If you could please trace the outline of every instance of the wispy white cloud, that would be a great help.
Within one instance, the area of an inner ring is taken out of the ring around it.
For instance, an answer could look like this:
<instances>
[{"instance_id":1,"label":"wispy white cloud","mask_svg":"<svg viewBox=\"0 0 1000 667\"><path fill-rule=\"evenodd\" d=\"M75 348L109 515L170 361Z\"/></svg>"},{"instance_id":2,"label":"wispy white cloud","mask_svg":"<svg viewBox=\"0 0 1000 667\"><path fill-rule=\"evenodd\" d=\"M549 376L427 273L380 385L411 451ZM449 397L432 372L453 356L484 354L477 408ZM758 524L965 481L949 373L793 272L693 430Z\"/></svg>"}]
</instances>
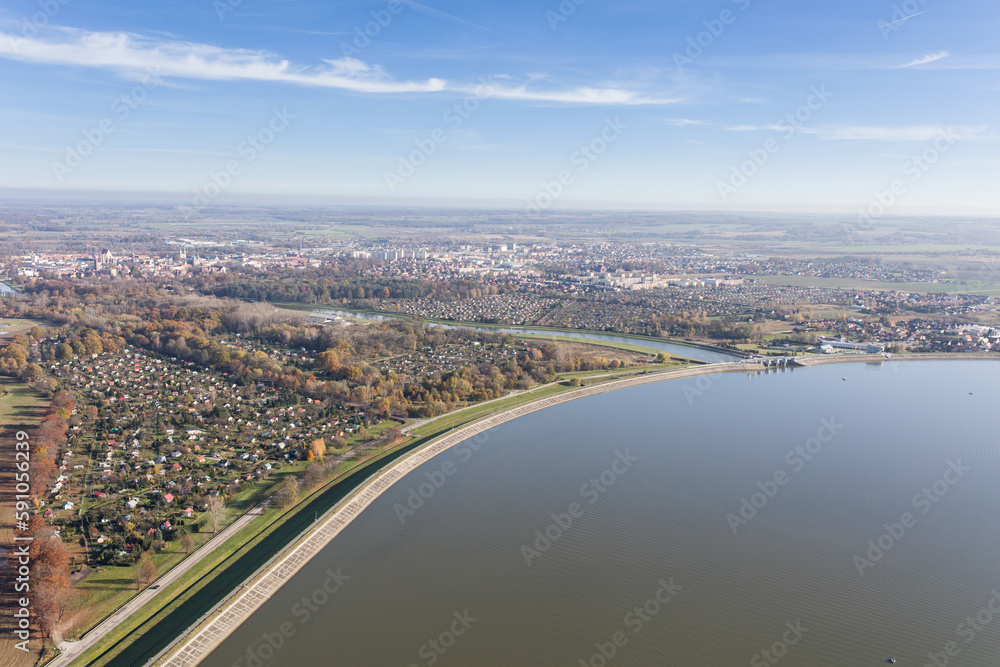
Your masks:
<instances>
[{"instance_id":1,"label":"wispy white cloud","mask_svg":"<svg viewBox=\"0 0 1000 667\"><path fill-rule=\"evenodd\" d=\"M922 125L893 127L879 126L833 126L813 128L804 128L801 132L816 135L819 139L834 140L859 140L901 142L918 142L931 141L943 135L963 140L987 138L986 132L989 126L958 126Z\"/></svg>"},{"instance_id":2,"label":"wispy white cloud","mask_svg":"<svg viewBox=\"0 0 1000 667\"><path fill-rule=\"evenodd\" d=\"M47 38L35 37L31 38L0 32L0 56L29 63L111 69L127 76L153 70L159 77L216 80L248 80L340 89L363 93L430 93L444 91L479 94L479 85L450 84L442 78L431 78L421 81L396 81L381 67L353 58L326 60L319 66L294 65L272 53L258 50L224 48L212 45L184 41L157 39L125 32L93 32L69 28L51 30ZM604 87L580 86L563 89L543 89L524 84L517 86L493 86L489 96L500 99L578 104L615 105L670 104L677 99L648 95L616 85Z\"/></svg>"},{"instance_id":3,"label":"wispy white cloud","mask_svg":"<svg viewBox=\"0 0 1000 667\"><path fill-rule=\"evenodd\" d=\"M743 124L741 125L729 126L725 128L728 131L740 132L759 131L779 131L779 125L759 125Z\"/></svg>"},{"instance_id":4,"label":"wispy white cloud","mask_svg":"<svg viewBox=\"0 0 1000 667\"><path fill-rule=\"evenodd\" d=\"M917 66L934 62L947 58L951 55L947 49L942 51L928 54L922 57L916 59L906 64L902 65L897 69L902 69Z\"/></svg>"},{"instance_id":5,"label":"wispy white cloud","mask_svg":"<svg viewBox=\"0 0 1000 667\"><path fill-rule=\"evenodd\" d=\"M577 104L634 106L639 105L667 105L679 102L680 98L652 96L619 87L595 87L583 86L565 90L552 90L530 89L524 85L514 87L493 86L488 97L499 99ZM465 92L474 92L473 88Z\"/></svg>"},{"instance_id":6,"label":"wispy white cloud","mask_svg":"<svg viewBox=\"0 0 1000 667\"><path fill-rule=\"evenodd\" d=\"M672 126L679 127L698 125L707 125L712 124L707 121L682 118L668 118L664 121Z\"/></svg>"},{"instance_id":7,"label":"wispy white cloud","mask_svg":"<svg viewBox=\"0 0 1000 667\"><path fill-rule=\"evenodd\" d=\"M895 70L935 62L935 69L988 70L1000 69L1000 55L988 54L953 55L948 49L921 57L908 62L909 54L780 53L770 54L751 54L739 56L705 56L698 63L717 68L735 70L783 71L793 70L808 71L866 71Z\"/></svg>"},{"instance_id":8,"label":"wispy white cloud","mask_svg":"<svg viewBox=\"0 0 1000 667\"><path fill-rule=\"evenodd\" d=\"M802 127L795 130L799 134L812 135L824 140L847 141L923 142L933 140L943 135L960 140L992 140L992 136L987 134L988 126L954 126L932 125L888 127L890 126L861 126L842 125L836 126ZM773 125L737 125L725 128L730 131L787 131L789 126Z\"/></svg>"},{"instance_id":9,"label":"wispy white cloud","mask_svg":"<svg viewBox=\"0 0 1000 667\"><path fill-rule=\"evenodd\" d=\"M927 9L925 10L919 11L899 19L888 22L882 22L880 21L878 26L871 31L882 30L889 26L905 22L915 17L928 12L932 9Z\"/></svg>"},{"instance_id":10,"label":"wispy white cloud","mask_svg":"<svg viewBox=\"0 0 1000 667\"><path fill-rule=\"evenodd\" d=\"M56 31L63 39L28 38L9 34L0 39L0 56L34 63L109 68L121 71L152 70L161 76L216 80L249 80L282 82L308 86L335 88L367 93L431 92L443 90L447 82L436 78L415 82L400 82L389 79L381 69L351 58L329 61L321 67L297 67L267 52L242 49L226 49L211 45L188 42L157 40L130 33L94 32L66 28Z\"/></svg>"}]
</instances>

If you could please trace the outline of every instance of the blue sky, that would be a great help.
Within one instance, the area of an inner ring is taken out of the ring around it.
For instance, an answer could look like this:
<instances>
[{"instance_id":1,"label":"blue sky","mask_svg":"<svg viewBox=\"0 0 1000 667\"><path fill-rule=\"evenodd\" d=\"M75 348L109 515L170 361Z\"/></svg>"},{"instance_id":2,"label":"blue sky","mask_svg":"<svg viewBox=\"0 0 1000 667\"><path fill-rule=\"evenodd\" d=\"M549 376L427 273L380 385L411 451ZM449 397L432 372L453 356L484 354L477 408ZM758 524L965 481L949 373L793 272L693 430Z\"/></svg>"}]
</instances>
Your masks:
<instances>
[{"instance_id":1,"label":"blue sky","mask_svg":"<svg viewBox=\"0 0 1000 667\"><path fill-rule=\"evenodd\" d=\"M1000 101L1000 5L993 0L941 0L804 2L788 0L638 0L466 1L179 0L148 2L97 0L9 0L0 11L0 187L8 194L128 192L176 193L177 202L230 204L257 195L283 195L294 201L508 205L521 208L592 207L956 213L1000 213L996 116Z\"/></svg>"}]
</instances>

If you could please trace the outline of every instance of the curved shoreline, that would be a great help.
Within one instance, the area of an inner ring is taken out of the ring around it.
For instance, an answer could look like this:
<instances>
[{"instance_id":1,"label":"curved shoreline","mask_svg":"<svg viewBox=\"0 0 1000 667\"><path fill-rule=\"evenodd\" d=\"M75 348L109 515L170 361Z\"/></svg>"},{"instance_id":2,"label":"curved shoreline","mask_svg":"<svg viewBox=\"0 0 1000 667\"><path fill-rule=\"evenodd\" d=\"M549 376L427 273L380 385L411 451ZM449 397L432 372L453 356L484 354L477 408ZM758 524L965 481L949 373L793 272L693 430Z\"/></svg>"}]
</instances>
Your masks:
<instances>
[{"instance_id":1,"label":"curved shoreline","mask_svg":"<svg viewBox=\"0 0 1000 667\"><path fill-rule=\"evenodd\" d=\"M636 376L570 391L541 399L494 414L448 432L409 454L364 483L339 505L333 508L318 527L304 533L289 545L288 550L267 572L257 575L242 594L226 603L224 609L217 610L214 618L194 630L194 634L176 648L158 664L180 667L195 666L217 647L285 583L391 486L428 461L464 441L499 425L531 413L566 402L629 387L704 375L731 372L754 372L767 370L763 365L738 362L732 362ZM1000 354L965 354L931 353L887 357L883 355L850 355L795 359L801 367L834 363L889 362L905 360L1000 360Z\"/></svg>"},{"instance_id":2,"label":"curved shoreline","mask_svg":"<svg viewBox=\"0 0 1000 667\"><path fill-rule=\"evenodd\" d=\"M589 334L611 337L619 337L646 342L654 342L693 348L725 355L735 358L748 358L750 354L742 351L676 338L662 338L646 335L627 333L542 325L523 325L501 324L448 320L437 318L429 318L403 313L348 308L344 307L329 307L315 306L314 312L325 310L334 313L358 314L360 319L369 319L362 316L367 315L397 319L418 319L424 322L458 328L468 328L484 330L506 331L514 334L532 330L544 332L540 335L564 333L571 334L591 340L598 340L585 337Z\"/></svg>"}]
</instances>

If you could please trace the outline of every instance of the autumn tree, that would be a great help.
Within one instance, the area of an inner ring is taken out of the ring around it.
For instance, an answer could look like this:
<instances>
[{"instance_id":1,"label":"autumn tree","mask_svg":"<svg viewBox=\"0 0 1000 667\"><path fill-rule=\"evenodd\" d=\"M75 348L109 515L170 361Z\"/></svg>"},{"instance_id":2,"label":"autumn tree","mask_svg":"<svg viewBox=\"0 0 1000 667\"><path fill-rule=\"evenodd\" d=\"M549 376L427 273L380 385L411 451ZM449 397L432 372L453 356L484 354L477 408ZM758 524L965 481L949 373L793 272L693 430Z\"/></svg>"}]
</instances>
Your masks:
<instances>
[{"instance_id":1,"label":"autumn tree","mask_svg":"<svg viewBox=\"0 0 1000 667\"><path fill-rule=\"evenodd\" d=\"M326 451L326 444L323 438L319 437L312 441L309 448L309 453L312 455L310 459L321 459L325 457Z\"/></svg>"},{"instance_id":2,"label":"autumn tree","mask_svg":"<svg viewBox=\"0 0 1000 667\"><path fill-rule=\"evenodd\" d=\"M190 534L185 533L181 538L181 545L186 554L191 554L195 547L195 543L193 539Z\"/></svg>"},{"instance_id":3,"label":"autumn tree","mask_svg":"<svg viewBox=\"0 0 1000 667\"><path fill-rule=\"evenodd\" d=\"M50 406L50 411L55 412L65 419L68 420L73 411L76 407L76 402L72 394L65 390L57 390L53 396Z\"/></svg>"},{"instance_id":4,"label":"autumn tree","mask_svg":"<svg viewBox=\"0 0 1000 667\"><path fill-rule=\"evenodd\" d=\"M331 375L340 370L340 358L337 350L332 348L320 353L317 357L317 362L320 368Z\"/></svg>"},{"instance_id":5,"label":"autumn tree","mask_svg":"<svg viewBox=\"0 0 1000 667\"><path fill-rule=\"evenodd\" d=\"M33 576L34 607L40 630L43 636L51 637L53 632L58 626L70 602L69 555L62 541L51 527L45 525L43 521L32 520L33 538L30 548Z\"/></svg>"}]
</instances>

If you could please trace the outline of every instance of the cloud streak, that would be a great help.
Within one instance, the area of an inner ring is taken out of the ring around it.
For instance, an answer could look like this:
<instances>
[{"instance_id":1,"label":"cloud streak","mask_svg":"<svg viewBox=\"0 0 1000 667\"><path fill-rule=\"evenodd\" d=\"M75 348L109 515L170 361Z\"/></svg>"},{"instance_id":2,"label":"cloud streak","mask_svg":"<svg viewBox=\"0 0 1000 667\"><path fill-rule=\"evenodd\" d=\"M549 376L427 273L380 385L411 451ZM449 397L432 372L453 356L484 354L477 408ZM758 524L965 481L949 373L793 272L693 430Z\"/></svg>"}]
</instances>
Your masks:
<instances>
[{"instance_id":1,"label":"cloud streak","mask_svg":"<svg viewBox=\"0 0 1000 667\"><path fill-rule=\"evenodd\" d=\"M371 94L458 92L469 93L476 91L477 85L450 84L445 79L435 77L420 81L397 81L382 68L351 57L324 61L321 66L298 66L267 51L225 48L201 43L156 39L127 32L94 32L61 27L46 39L0 32L0 57L36 64L111 69L127 75L152 70L162 77L213 80L274 82L303 86L329 88ZM672 98L652 97L618 86L601 87L583 86L561 90L531 88L520 86L494 86L489 97L509 100L598 105L670 104L678 100Z\"/></svg>"},{"instance_id":2,"label":"cloud streak","mask_svg":"<svg viewBox=\"0 0 1000 667\"><path fill-rule=\"evenodd\" d=\"M885 27L905 22L915 17L928 12L932 9L927 9L925 10L919 11L899 19L889 22L880 22L879 27L872 30L872 31L885 29Z\"/></svg>"},{"instance_id":3,"label":"cloud streak","mask_svg":"<svg viewBox=\"0 0 1000 667\"><path fill-rule=\"evenodd\" d=\"M683 118L666 118L664 122L676 127L682 127L700 125L711 125L708 121Z\"/></svg>"},{"instance_id":4,"label":"cloud streak","mask_svg":"<svg viewBox=\"0 0 1000 667\"><path fill-rule=\"evenodd\" d=\"M500 33L481 25L461 18L412 0L401 0L404 4L419 12L438 18L474 28L478 30L496 35L500 35Z\"/></svg>"},{"instance_id":5,"label":"cloud streak","mask_svg":"<svg viewBox=\"0 0 1000 667\"><path fill-rule=\"evenodd\" d=\"M445 80L434 78L417 82L401 82L390 80L382 69L351 58L329 61L318 67L297 67L266 52L241 49L226 49L210 45L189 42L156 40L130 33L92 32L73 29L59 29L66 39L60 40L29 38L6 34L0 41L0 56L33 63L115 69L122 72L154 70L161 76L213 80L248 80L282 82L308 86L335 88L365 93L433 92L443 90L446 84Z\"/></svg>"},{"instance_id":6,"label":"cloud streak","mask_svg":"<svg viewBox=\"0 0 1000 667\"><path fill-rule=\"evenodd\" d=\"M803 53L754 54L739 56L706 56L700 61L705 65L722 69L758 71L815 71L820 72L881 71L890 71L934 62L936 69L969 70L1000 70L1000 55L989 54L954 55L946 49L908 62L904 59L912 57L908 54L867 55L863 54ZM902 67L899 62L906 62Z\"/></svg>"},{"instance_id":7,"label":"cloud streak","mask_svg":"<svg viewBox=\"0 0 1000 667\"><path fill-rule=\"evenodd\" d=\"M942 51L925 55L899 67L901 69L917 66L934 62L947 58L951 55L947 49Z\"/></svg>"},{"instance_id":8,"label":"cloud streak","mask_svg":"<svg viewBox=\"0 0 1000 667\"><path fill-rule=\"evenodd\" d=\"M533 90L524 85L516 87L507 87L493 86L487 97L506 100L561 103L568 104L637 106L642 105L668 105L681 101L677 98L661 97L651 97L619 87L600 88L585 86L561 91L555 90ZM469 89L463 92L473 92Z\"/></svg>"},{"instance_id":9,"label":"cloud streak","mask_svg":"<svg viewBox=\"0 0 1000 667\"><path fill-rule=\"evenodd\" d=\"M931 141L944 134L963 140L986 138L987 126L958 126L922 125L893 127L877 126L836 126L802 130L801 132L815 134L819 139L843 141L847 140L901 142L922 142Z\"/></svg>"},{"instance_id":10,"label":"cloud streak","mask_svg":"<svg viewBox=\"0 0 1000 667\"><path fill-rule=\"evenodd\" d=\"M960 140L992 140L991 136L987 134L988 126L984 125L974 126L954 126L930 125L889 127L885 126L863 126L841 125L796 129L796 133L811 135L823 140L842 141L924 142L933 140L944 134L955 137ZM738 125L725 128L730 131L742 132L751 131L782 131L781 125Z\"/></svg>"}]
</instances>

